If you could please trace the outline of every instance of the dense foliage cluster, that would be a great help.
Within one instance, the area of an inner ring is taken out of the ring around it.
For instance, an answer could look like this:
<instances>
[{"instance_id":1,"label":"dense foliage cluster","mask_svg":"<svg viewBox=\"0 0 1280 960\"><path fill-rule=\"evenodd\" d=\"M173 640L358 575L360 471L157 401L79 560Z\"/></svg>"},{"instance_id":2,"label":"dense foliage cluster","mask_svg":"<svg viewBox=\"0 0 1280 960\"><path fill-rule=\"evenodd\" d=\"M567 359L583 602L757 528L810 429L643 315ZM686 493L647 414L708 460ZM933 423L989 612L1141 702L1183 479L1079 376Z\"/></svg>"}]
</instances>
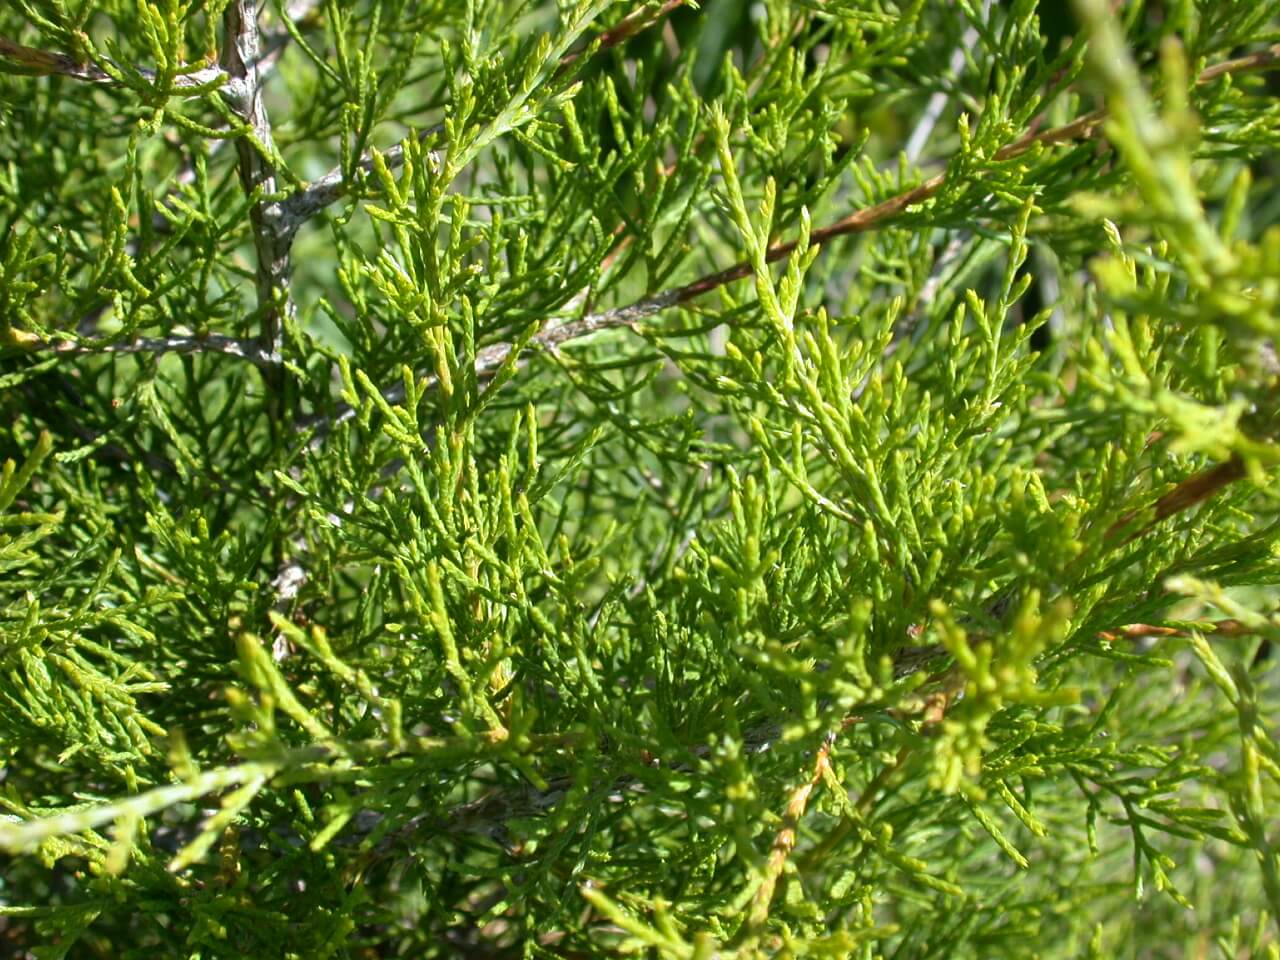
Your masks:
<instances>
[{"instance_id":1,"label":"dense foliage cluster","mask_svg":"<svg viewBox=\"0 0 1280 960\"><path fill-rule=\"evenodd\" d=\"M26 957L819 957L1278 956L1280 700L1270 645L1280 634L1280 366L1273 341L1280 328L1280 5L1273 0L956 0L322 0L10 0L0 13L0 955Z\"/></svg>"}]
</instances>

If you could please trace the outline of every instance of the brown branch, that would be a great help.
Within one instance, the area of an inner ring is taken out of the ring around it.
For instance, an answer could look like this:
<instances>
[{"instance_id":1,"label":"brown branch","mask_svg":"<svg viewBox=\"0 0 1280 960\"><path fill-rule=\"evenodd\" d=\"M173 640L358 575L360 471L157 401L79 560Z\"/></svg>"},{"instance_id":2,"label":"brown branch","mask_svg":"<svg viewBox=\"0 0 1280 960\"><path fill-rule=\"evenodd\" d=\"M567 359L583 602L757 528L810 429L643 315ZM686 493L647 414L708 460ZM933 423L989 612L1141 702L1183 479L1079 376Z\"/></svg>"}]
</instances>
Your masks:
<instances>
[{"instance_id":1,"label":"brown branch","mask_svg":"<svg viewBox=\"0 0 1280 960\"><path fill-rule=\"evenodd\" d=\"M832 734L825 737L818 751L811 777L795 789L788 799L781 827L774 839L766 865L763 878L754 895L751 911L748 917L748 927L753 930L759 929L768 919L769 909L780 878L791 852L796 844L798 827L806 812L810 795L830 770L830 752L836 736Z\"/></svg>"},{"instance_id":2,"label":"brown branch","mask_svg":"<svg viewBox=\"0 0 1280 960\"><path fill-rule=\"evenodd\" d=\"M1228 637L1249 636L1257 632L1246 624L1236 619L1215 620L1190 623L1183 626L1172 626L1138 623L1125 625L1113 630L1099 631L1097 637L1110 642L1116 642L1123 639L1137 640L1161 637L1185 637L1193 630L1202 634L1216 635Z\"/></svg>"},{"instance_id":3,"label":"brown branch","mask_svg":"<svg viewBox=\"0 0 1280 960\"><path fill-rule=\"evenodd\" d=\"M1244 460L1237 454L1226 462L1192 475L1175 486L1173 490L1159 498L1152 508L1127 512L1104 533L1104 540L1110 540L1125 529L1139 516L1150 517L1147 523L1124 539L1120 545L1127 544L1150 530L1160 522L1208 499L1227 486L1246 475Z\"/></svg>"},{"instance_id":4,"label":"brown branch","mask_svg":"<svg viewBox=\"0 0 1280 960\"><path fill-rule=\"evenodd\" d=\"M734 281L750 276L753 268L749 261L743 261L687 284L615 309L556 326L531 341L534 345L549 346L612 327L627 326L667 308L687 302ZM944 171L913 187L810 233L810 245L820 246L838 237L866 232L880 227L909 209L934 197L948 181ZM1038 133L1029 133L996 151L992 160L1002 162L1025 154L1037 147L1076 141L1094 135L1107 118L1107 110L1096 110L1066 124ZM1280 62L1280 43L1264 52L1229 62L1232 71L1265 69ZM793 240L772 245L766 252L766 262L778 262L796 250L797 242ZM1221 64L1203 72L1198 79L1198 83L1207 83L1229 72ZM489 363L492 357L485 357L482 362Z\"/></svg>"},{"instance_id":5,"label":"brown branch","mask_svg":"<svg viewBox=\"0 0 1280 960\"><path fill-rule=\"evenodd\" d=\"M616 25L603 33L584 49L566 54L561 58L560 72L562 72L583 56L590 55L623 43L655 24L671 12L685 4L688 0L666 0L659 8L651 12L643 7L627 15Z\"/></svg>"},{"instance_id":6,"label":"brown branch","mask_svg":"<svg viewBox=\"0 0 1280 960\"><path fill-rule=\"evenodd\" d=\"M1234 75L1268 69L1280 62L1280 42L1263 51L1218 63L1207 68L1198 77L1197 83L1204 84L1229 74Z\"/></svg>"}]
</instances>

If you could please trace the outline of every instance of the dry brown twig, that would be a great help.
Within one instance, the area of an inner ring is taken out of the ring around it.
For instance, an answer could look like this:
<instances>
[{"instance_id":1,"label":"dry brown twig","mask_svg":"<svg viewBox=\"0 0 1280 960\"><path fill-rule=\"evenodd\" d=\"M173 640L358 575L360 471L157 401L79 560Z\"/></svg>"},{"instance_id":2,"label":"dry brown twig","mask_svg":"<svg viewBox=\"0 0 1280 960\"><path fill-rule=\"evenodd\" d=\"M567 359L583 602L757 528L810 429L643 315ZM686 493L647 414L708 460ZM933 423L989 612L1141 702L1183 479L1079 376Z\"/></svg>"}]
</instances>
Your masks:
<instances>
[{"instance_id":1,"label":"dry brown twig","mask_svg":"<svg viewBox=\"0 0 1280 960\"><path fill-rule=\"evenodd\" d=\"M782 819L782 825L775 836L764 870L764 875L752 899L752 904L748 919L748 930L759 930L767 921L772 901L787 861L796 844L798 827L806 812L810 795L830 771L830 754L836 735L830 734L824 738L817 752L812 776L793 790L788 800Z\"/></svg>"}]
</instances>

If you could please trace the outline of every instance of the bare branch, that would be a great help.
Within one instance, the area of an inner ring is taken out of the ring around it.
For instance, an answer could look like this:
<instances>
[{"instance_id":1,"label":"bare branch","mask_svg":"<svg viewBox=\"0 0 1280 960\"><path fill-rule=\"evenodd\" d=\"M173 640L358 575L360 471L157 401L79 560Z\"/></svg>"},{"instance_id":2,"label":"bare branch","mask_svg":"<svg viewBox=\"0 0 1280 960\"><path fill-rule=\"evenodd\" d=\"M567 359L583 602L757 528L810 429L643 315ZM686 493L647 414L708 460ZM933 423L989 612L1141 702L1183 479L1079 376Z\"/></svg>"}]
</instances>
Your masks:
<instances>
[{"instance_id":1,"label":"bare branch","mask_svg":"<svg viewBox=\"0 0 1280 960\"><path fill-rule=\"evenodd\" d=\"M264 53L256 64L259 83L265 82L266 77L276 66L293 38L287 30L279 29L263 36ZM319 6L319 0L293 0L286 12L290 20L297 22L310 17ZM170 195L180 192L181 188L194 183L196 175L194 165L189 161L180 172L170 180ZM168 209L165 197L158 201L156 209L152 216L152 227L157 233L166 234L171 231L170 219L164 214ZM229 140L217 139L207 145L208 156L214 156ZM131 240L130 255L136 251L136 241Z\"/></svg>"},{"instance_id":2,"label":"bare branch","mask_svg":"<svg viewBox=\"0 0 1280 960\"><path fill-rule=\"evenodd\" d=\"M350 184L345 178L341 167L337 167L310 183L305 189L281 202L281 219L286 229L294 232L303 224L347 194ZM402 144L396 144L381 154L388 169L396 169L404 164L404 148ZM444 130L440 124L417 133L418 141L423 142ZM371 153L360 160L357 166L362 175L370 173L373 169L373 161ZM431 162L438 168L439 161L437 152L433 151L428 155Z\"/></svg>"},{"instance_id":3,"label":"bare branch","mask_svg":"<svg viewBox=\"0 0 1280 960\"><path fill-rule=\"evenodd\" d=\"M239 339L217 334L203 336L181 335L162 337L150 337L114 341L106 339L48 340L27 337L15 338L14 345L28 352L76 355L128 354L221 354L250 362L260 366L278 366L283 362L279 352L264 349L259 342L249 339Z\"/></svg>"},{"instance_id":4,"label":"bare branch","mask_svg":"<svg viewBox=\"0 0 1280 960\"><path fill-rule=\"evenodd\" d=\"M268 157L274 153L272 131L262 96L259 69L261 40L254 0L231 0L224 13L227 36L222 62L229 75L244 84L245 95L235 108L252 129L256 144L243 137L236 141L240 176L246 195L274 195L277 189L276 171ZM258 307L262 311L261 348L268 355L280 354L283 323L291 318L295 309L290 293L290 252L292 233L282 228L279 203L259 200L250 210L257 261ZM269 377L268 392L279 395L278 377Z\"/></svg>"},{"instance_id":5,"label":"bare branch","mask_svg":"<svg viewBox=\"0 0 1280 960\"><path fill-rule=\"evenodd\" d=\"M1280 42L1262 51L1230 60L1224 61L1206 68L1197 79L1198 84L1206 84L1225 75L1235 75L1269 69L1280 62Z\"/></svg>"}]
</instances>

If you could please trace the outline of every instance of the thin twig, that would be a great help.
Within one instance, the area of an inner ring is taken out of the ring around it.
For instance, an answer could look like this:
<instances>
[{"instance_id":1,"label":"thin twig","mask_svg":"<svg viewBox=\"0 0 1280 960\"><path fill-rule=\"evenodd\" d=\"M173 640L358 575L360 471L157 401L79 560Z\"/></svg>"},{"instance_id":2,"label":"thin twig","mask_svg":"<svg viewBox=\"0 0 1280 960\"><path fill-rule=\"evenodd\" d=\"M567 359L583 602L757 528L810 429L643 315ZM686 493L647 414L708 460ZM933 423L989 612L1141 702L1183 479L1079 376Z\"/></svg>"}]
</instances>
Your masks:
<instances>
[{"instance_id":1,"label":"thin twig","mask_svg":"<svg viewBox=\"0 0 1280 960\"><path fill-rule=\"evenodd\" d=\"M123 86L117 77L93 63L80 62L67 54L28 47L0 35L0 57L17 64L20 69L36 75L59 75L85 82L113 86ZM243 96L234 77L224 68L216 65L198 66L191 64L178 66L172 78L172 88L189 96L202 96L214 87L227 98ZM263 69L273 66L289 39L288 31L277 31L267 38L259 67ZM293 21L305 19L319 6L319 0L294 0L285 13ZM157 80L157 72L150 68L137 66L123 67L107 59L108 64L120 75L136 74L154 85Z\"/></svg>"},{"instance_id":2,"label":"thin twig","mask_svg":"<svg viewBox=\"0 0 1280 960\"><path fill-rule=\"evenodd\" d=\"M578 51L571 52L562 57L559 70L563 71L583 56L616 46L630 39L661 20L670 13L685 4L688 0L665 0L661 7L651 12L645 7L635 10L622 19L618 24L606 31L586 47Z\"/></svg>"},{"instance_id":3,"label":"thin twig","mask_svg":"<svg viewBox=\"0 0 1280 960\"><path fill-rule=\"evenodd\" d=\"M1141 623L1128 624L1113 630L1099 631L1097 637L1109 642L1117 642L1121 640L1149 640L1157 638L1185 637L1193 631L1203 634L1228 637L1251 636L1257 632L1247 624L1237 619L1186 622L1175 626Z\"/></svg>"},{"instance_id":4,"label":"thin twig","mask_svg":"<svg viewBox=\"0 0 1280 960\"><path fill-rule=\"evenodd\" d=\"M65 54L27 47L0 35L0 56L18 65L21 69L37 75L55 74L91 83L113 86L123 86L116 77L92 63L82 63ZM172 79L172 88L189 96L202 96L215 87L222 95L230 97L240 94L227 71L217 66L205 66L183 65L178 68ZM156 71L143 67L123 68L115 64L110 64L119 74L135 73L154 85L157 79Z\"/></svg>"},{"instance_id":5,"label":"thin twig","mask_svg":"<svg viewBox=\"0 0 1280 960\"><path fill-rule=\"evenodd\" d=\"M19 339L16 344L24 351L74 355L131 354L222 354L263 366L276 366L282 362L279 352L266 349L256 340L235 338L217 334L202 335L177 335L162 337L146 337L129 340L111 340L103 338L68 340Z\"/></svg>"},{"instance_id":6,"label":"thin twig","mask_svg":"<svg viewBox=\"0 0 1280 960\"><path fill-rule=\"evenodd\" d=\"M1223 489L1246 475L1245 463L1237 453L1227 461L1193 475L1175 486L1173 490L1159 498L1150 510L1137 510L1126 513L1109 528L1104 536L1104 540L1110 540L1123 531L1137 518L1147 519L1146 524L1128 536L1120 545L1126 544L1146 533L1162 521L1210 498Z\"/></svg>"},{"instance_id":7,"label":"thin twig","mask_svg":"<svg viewBox=\"0 0 1280 960\"><path fill-rule=\"evenodd\" d=\"M1203 70L1197 78L1197 83L1206 84L1227 74L1234 75L1268 69L1280 62L1280 42L1263 51L1218 63Z\"/></svg>"},{"instance_id":8,"label":"thin twig","mask_svg":"<svg viewBox=\"0 0 1280 960\"><path fill-rule=\"evenodd\" d=\"M281 202L282 220L286 228L293 232L326 208L344 197L351 186L340 165L313 181L302 190ZM387 168L391 170L397 169L404 164L404 144L395 144L380 155ZM435 124L417 133L418 142L423 142L443 131L442 124ZM374 168L373 154L369 153L356 164L361 175L368 175ZM427 156L429 162L437 169L439 165L439 153L433 150Z\"/></svg>"}]
</instances>

